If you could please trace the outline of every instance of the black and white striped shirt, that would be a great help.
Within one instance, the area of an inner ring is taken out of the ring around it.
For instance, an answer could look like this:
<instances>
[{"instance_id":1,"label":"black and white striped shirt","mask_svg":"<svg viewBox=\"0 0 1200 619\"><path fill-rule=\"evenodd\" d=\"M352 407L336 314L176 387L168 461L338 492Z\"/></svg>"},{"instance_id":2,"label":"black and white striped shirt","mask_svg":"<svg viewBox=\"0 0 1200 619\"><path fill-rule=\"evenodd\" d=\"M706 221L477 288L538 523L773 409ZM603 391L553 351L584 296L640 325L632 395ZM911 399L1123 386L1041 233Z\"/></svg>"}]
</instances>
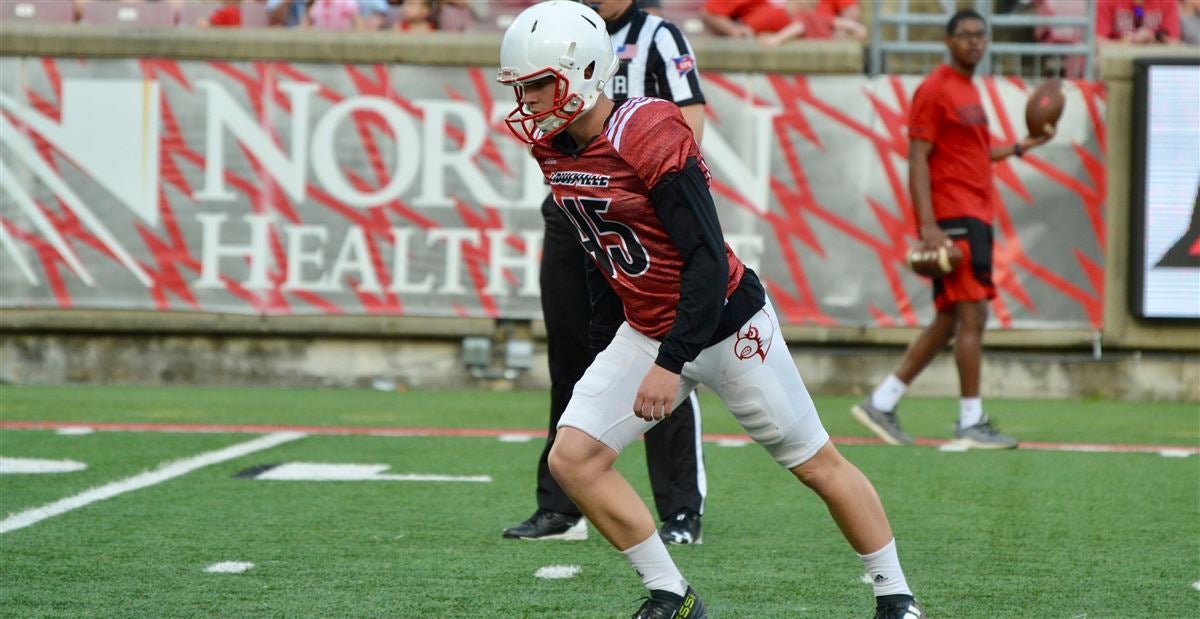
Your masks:
<instances>
[{"instance_id":1,"label":"black and white striped shirt","mask_svg":"<svg viewBox=\"0 0 1200 619\"><path fill-rule=\"evenodd\" d=\"M697 63L689 42L677 26L658 17L646 13L633 4L624 15L606 25L619 60L619 68L614 76L605 87L606 95L618 102L628 98L648 96L669 100L681 107L705 102L700 86Z\"/></svg>"}]
</instances>

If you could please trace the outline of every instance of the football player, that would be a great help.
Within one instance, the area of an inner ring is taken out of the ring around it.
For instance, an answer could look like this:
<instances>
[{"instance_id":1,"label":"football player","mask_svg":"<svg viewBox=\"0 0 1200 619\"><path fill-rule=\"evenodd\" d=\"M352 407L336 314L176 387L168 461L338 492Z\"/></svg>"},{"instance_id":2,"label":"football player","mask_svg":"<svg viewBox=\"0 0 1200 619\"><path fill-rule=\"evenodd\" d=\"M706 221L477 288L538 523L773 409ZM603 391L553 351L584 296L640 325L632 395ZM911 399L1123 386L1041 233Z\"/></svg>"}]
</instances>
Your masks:
<instances>
[{"instance_id":1,"label":"football player","mask_svg":"<svg viewBox=\"0 0 1200 619\"><path fill-rule=\"evenodd\" d=\"M933 281L933 293L936 317L911 345L894 373L886 377L867 398L850 409L857 420L892 445L913 444L913 439L900 428L896 406L909 385L953 337L961 396L955 442L967 448L1002 449L1018 447L1017 439L999 432L984 413L980 392L980 371L983 335L987 319L989 300L996 296L992 278L993 210L992 163L1042 145L1054 135L1053 127L1011 145L991 148L986 112L971 77L987 48L987 24L979 13L966 8L953 15L947 24L945 42L951 62L936 69L914 93L909 126L909 187L923 245L929 251L953 242L962 251L963 259L955 270Z\"/></svg>"},{"instance_id":2,"label":"football player","mask_svg":"<svg viewBox=\"0 0 1200 619\"><path fill-rule=\"evenodd\" d=\"M724 241L709 188L709 174L688 126L674 103L636 96L617 104L603 94L605 85L619 64L599 14L582 4L558 0L534 5L521 13L503 35L498 81L514 88L518 105L505 121L518 138L530 144L563 216L571 222L590 260L589 289L594 298L615 295L620 304L596 305L624 312L617 335L590 365L571 396L549 458L551 473L592 524L628 559L650 593L634 618L705 618L705 606L674 564L646 505L612 465L623 449L668 415L701 383L716 391L749 435L825 501L833 518L866 567L876 594L876 618L923 617L901 569L891 528L875 490L867 478L832 445L785 344L775 312L754 272L743 264ZM613 318L593 315L600 325Z\"/></svg>"},{"instance_id":3,"label":"football player","mask_svg":"<svg viewBox=\"0 0 1200 619\"><path fill-rule=\"evenodd\" d=\"M619 311L606 313L615 320L588 333L593 311L587 291L586 260L573 226L562 217L551 194L542 204L544 231L539 280L542 291L554 291L541 297L550 370L551 398L548 435L538 461L536 493L537 508L528 519L503 531L503 537L532 540L586 540L588 524L549 472L548 457L556 437L557 427L575 385L592 360L592 353L607 346L623 319ZM603 18L619 63L616 73L606 83L605 92L615 103L636 96L650 96L675 102L699 142L705 118L705 103L690 42L674 24L643 12L644 0L593 0L586 3ZM690 397L668 418L644 435L647 466L656 508L661 521L660 536L671 544L702 544L702 519L707 489L699 398Z\"/></svg>"}]
</instances>

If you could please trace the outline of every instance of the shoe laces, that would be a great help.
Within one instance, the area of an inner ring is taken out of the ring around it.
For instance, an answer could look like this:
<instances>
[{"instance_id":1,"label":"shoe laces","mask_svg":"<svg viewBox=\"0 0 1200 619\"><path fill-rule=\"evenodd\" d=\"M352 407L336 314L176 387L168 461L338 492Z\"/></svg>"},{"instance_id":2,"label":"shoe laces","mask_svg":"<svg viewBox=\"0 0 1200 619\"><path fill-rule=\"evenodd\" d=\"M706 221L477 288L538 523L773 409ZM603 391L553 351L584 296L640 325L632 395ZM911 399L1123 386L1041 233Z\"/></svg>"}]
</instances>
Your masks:
<instances>
[{"instance_id":1,"label":"shoe laces","mask_svg":"<svg viewBox=\"0 0 1200 619\"><path fill-rule=\"evenodd\" d=\"M686 522L690 517L692 513L690 509L684 508L678 511L667 519L670 521L681 523Z\"/></svg>"},{"instance_id":2,"label":"shoe laces","mask_svg":"<svg viewBox=\"0 0 1200 619\"><path fill-rule=\"evenodd\" d=\"M638 600L644 601L632 617L632 619L668 619L675 613L665 602L644 596Z\"/></svg>"},{"instance_id":3,"label":"shoe laces","mask_svg":"<svg viewBox=\"0 0 1200 619\"><path fill-rule=\"evenodd\" d=\"M1001 434L998 426L994 425L992 421L988 418L984 418L978 425L980 429L987 433L992 434Z\"/></svg>"},{"instance_id":4,"label":"shoe laces","mask_svg":"<svg viewBox=\"0 0 1200 619\"><path fill-rule=\"evenodd\" d=\"M644 601L637 612L633 615L633 619L673 619L685 598L666 592L663 592L668 599L661 597L655 597L655 591L651 591L648 597L638 598Z\"/></svg>"}]
</instances>

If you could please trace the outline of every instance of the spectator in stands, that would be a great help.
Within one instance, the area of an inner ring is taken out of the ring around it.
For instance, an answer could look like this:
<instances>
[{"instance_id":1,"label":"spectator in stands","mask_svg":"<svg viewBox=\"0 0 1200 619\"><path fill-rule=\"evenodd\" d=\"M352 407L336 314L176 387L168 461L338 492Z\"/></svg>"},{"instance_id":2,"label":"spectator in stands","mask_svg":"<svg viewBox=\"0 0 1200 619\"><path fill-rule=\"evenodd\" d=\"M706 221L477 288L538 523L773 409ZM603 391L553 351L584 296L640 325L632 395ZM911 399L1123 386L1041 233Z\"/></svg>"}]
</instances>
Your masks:
<instances>
[{"instance_id":1,"label":"spectator in stands","mask_svg":"<svg viewBox=\"0 0 1200 619\"><path fill-rule=\"evenodd\" d=\"M430 32L438 30L433 20L434 8L430 0L404 0L401 8L399 17L394 25L394 29L401 32Z\"/></svg>"},{"instance_id":2,"label":"spectator in stands","mask_svg":"<svg viewBox=\"0 0 1200 619\"><path fill-rule=\"evenodd\" d=\"M475 22L477 17L475 10L479 4L474 5L468 0L442 0L436 12L436 16L433 21L438 31L467 31Z\"/></svg>"},{"instance_id":3,"label":"spectator in stands","mask_svg":"<svg viewBox=\"0 0 1200 619\"><path fill-rule=\"evenodd\" d=\"M360 21L360 30L380 30L384 28L388 22L389 16L389 6L387 0L358 0L358 9Z\"/></svg>"},{"instance_id":4,"label":"spectator in stands","mask_svg":"<svg viewBox=\"0 0 1200 619\"><path fill-rule=\"evenodd\" d=\"M241 0L220 0L221 7L215 10L207 16L202 18L198 21L197 25L201 27L210 27L241 28Z\"/></svg>"},{"instance_id":5,"label":"spectator in stands","mask_svg":"<svg viewBox=\"0 0 1200 619\"><path fill-rule=\"evenodd\" d=\"M838 17L858 23L862 25L861 12L858 4L858 0L818 0L815 11L818 14L827 16L831 18Z\"/></svg>"},{"instance_id":6,"label":"spectator in stands","mask_svg":"<svg viewBox=\"0 0 1200 619\"><path fill-rule=\"evenodd\" d=\"M793 21L778 32L760 36L759 42L769 47L777 46L789 40L798 38L817 39L850 38L865 41L868 34L867 28L853 19L842 17L837 14L836 0L823 0L819 3L814 0L797 0L791 3L794 7ZM850 10L846 10L850 14L857 14L857 4Z\"/></svg>"},{"instance_id":7,"label":"spectator in stands","mask_svg":"<svg viewBox=\"0 0 1200 619\"><path fill-rule=\"evenodd\" d=\"M358 8L356 0L313 0L308 9L308 21L314 29L321 30L344 31L356 29L355 26L358 20Z\"/></svg>"},{"instance_id":8,"label":"spectator in stands","mask_svg":"<svg viewBox=\"0 0 1200 619\"><path fill-rule=\"evenodd\" d=\"M792 16L782 2L771 0L708 0L700 12L700 17L708 30L719 36L746 38L753 38L763 33L775 33L787 27L792 21Z\"/></svg>"},{"instance_id":9,"label":"spectator in stands","mask_svg":"<svg viewBox=\"0 0 1200 619\"><path fill-rule=\"evenodd\" d=\"M373 0L313 0L308 10L308 18L313 28L321 30L346 31L364 31L378 29L384 21L383 17L376 18L377 12L381 6L385 16L387 11L386 2L378 4Z\"/></svg>"},{"instance_id":10,"label":"spectator in stands","mask_svg":"<svg viewBox=\"0 0 1200 619\"><path fill-rule=\"evenodd\" d=\"M803 38L817 39L850 38L865 40L867 36L867 29L853 18L843 17L842 13L857 18L858 9L856 0L794 0L784 3L773 2L769 0L709 0L700 15L710 29L725 36L756 36L763 45L774 47L792 39Z\"/></svg>"},{"instance_id":11,"label":"spectator in stands","mask_svg":"<svg viewBox=\"0 0 1200 619\"><path fill-rule=\"evenodd\" d=\"M1098 39L1138 44L1149 44L1178 42L1180 38L1180 21L1178 0L1097 0L1096 11L1096 34Z\"/></svg>"},{"instance_id":12,"label":"spectator in stands","mask_svg":"<svg viewBox=\"0 0 1200 619\"><path fill-rule=\"evenodd\" d=\"M305 27L309 26L308 17L308 0L267 0L265 7L268 13L268 22L270 26L297 27Z\"/></svg>"},{"instance_id":13,"label":"spectator in stands","mask_svg":"<svg viewBox=\"0 0 1200 619\"><path fill-rule=\"evenodd\" d=\"M1180 4L1179 11L1180 15L1181 37L1182 41L1186 44L1196 46L1200 46L1200 0L1180 0Z\"/></svg>"}]
</instances>

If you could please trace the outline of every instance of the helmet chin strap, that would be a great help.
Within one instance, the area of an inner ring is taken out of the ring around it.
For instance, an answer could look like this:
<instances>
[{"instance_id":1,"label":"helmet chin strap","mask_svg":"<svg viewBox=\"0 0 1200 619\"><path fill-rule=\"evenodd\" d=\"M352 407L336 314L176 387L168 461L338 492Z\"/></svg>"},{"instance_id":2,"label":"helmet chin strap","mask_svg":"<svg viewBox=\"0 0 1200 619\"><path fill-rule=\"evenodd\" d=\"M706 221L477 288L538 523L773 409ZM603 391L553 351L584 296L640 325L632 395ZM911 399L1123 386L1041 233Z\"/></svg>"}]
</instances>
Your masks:
<instances>
[{"instance_id":1,"label":"helmet chin strap","mask_svg":"<svg viewBox=\"0 0 1200 619\"><path fill-rule=\"evenodd\" d=\"M565 122L565 120L553 115L549 115L544 118L537 120L535 124L543 133L548 134L558 130Z\"/></svg>"},{"instance_id":2,"label":"helmet chin strap","mask_svg":"<svg viewBox=\"0 0 1200 619\"><path fill-rule=\"evenodd\" d=\"M568 121L556 114L549 114L544 117L537 120L536 123L539 129L545 133L551 133L557 130L564 125ZM572 95L562 107L561 111L569 115L574 115L583 105L583 99L576 95Z\"/></svg>"}]
</instances>

